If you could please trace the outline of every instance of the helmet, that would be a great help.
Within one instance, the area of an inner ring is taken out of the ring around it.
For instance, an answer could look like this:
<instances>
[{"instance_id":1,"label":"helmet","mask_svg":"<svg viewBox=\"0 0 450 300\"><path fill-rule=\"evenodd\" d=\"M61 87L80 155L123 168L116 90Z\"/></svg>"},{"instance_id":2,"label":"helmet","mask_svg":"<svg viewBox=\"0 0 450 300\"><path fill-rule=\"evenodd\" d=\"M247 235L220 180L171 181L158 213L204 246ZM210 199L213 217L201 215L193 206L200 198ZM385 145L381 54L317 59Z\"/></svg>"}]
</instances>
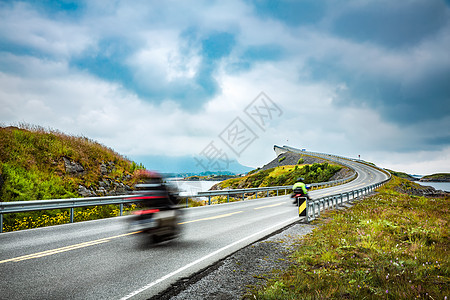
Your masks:
<instances>
[{"instance_id":1,"label":"helmet","mask_svg":"<svg viewBox=\"0 0 450 300\"><path fill-rule=\"evenodd\" d=\"M303 182L304 180L304 178L300 177L299 178L298 177L296 181L299 182Z\"/></svg>"}]
</instances>

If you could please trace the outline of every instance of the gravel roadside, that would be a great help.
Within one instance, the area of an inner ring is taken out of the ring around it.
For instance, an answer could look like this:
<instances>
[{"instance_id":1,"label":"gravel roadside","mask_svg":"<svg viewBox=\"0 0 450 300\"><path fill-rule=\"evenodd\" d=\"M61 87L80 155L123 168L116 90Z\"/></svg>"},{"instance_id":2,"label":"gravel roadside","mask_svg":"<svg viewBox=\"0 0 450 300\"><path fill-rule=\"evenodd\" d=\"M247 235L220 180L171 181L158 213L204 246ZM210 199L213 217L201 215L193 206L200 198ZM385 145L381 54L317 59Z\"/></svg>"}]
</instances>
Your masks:
<instances>
[{"instance_id":1,"label":"gravel roadside","mask_svg":"<svg viewBox=\"0 0 450 300\"><path fill-rule=\"evenodd\" d=\"M289 266L288 257L292 250L292 242L294 238L305 235L311 232L315 227L314 225L295 223L272 235L264 239L250 245L238 251L224 259L193 276L179 281L167 290L151 299L189 300L192 299L241 299L250 287L264 284L273 272L285 269Z\"/></svg>"}]
</instances>

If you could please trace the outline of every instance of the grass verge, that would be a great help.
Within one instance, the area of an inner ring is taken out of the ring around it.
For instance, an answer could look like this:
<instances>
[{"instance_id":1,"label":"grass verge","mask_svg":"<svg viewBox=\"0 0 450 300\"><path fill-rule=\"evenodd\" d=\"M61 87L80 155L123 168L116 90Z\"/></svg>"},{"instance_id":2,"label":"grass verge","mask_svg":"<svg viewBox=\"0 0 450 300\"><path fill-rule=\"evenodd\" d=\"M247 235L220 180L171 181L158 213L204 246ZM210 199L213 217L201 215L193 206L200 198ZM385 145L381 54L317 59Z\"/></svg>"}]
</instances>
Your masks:
<instances>
[{"instance_id":1,"label":"grass verge","mask_svg":"<svg viewBox=\"0 0 450 300\"><path fill-rule=\"evenodd\" d=\"M429 198L414 196L398 192L398 187L404 184L404 180L396 177L379 190L378 193L359 202L349 209L325 212L315 223L319 225L313 232L297 241L295 250L291 257L291 266L287 271L276 276L268 281L266 286L250 291L245 298L254 299L414 299L418 298L433 299L446 299L449 295L450 278L449 269L449 203L450 197L440 198Z\"/></svg>"}]
</instances>

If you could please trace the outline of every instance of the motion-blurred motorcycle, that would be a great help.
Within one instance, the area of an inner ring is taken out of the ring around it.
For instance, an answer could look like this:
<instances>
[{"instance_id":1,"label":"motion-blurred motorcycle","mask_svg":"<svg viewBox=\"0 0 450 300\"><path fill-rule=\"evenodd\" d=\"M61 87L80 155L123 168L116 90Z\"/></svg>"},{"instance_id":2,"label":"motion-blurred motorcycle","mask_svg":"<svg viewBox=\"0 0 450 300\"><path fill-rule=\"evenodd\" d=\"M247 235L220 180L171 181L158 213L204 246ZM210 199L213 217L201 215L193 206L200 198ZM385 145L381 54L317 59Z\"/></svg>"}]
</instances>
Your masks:
<instances>
[{"instance_id":1,"label":"motion-blurred motorcycle","mask_svg":"<svg viewBox=\"0 0 450 300\"><path fill-rule=\"evenodd\" d=\"M134 193L136 196L130 199L136 200L140 205L142 209L132 212L130 219L130 229L148 237L150 242L154 243L158 243L179 237L180 233L180 228L179 224L182 213L181 207L177 203L177 194L168 190L167 186L161 183L148 183L144 184L139 184L135 186L136 189Z\"/></svg>"}]
</instances>

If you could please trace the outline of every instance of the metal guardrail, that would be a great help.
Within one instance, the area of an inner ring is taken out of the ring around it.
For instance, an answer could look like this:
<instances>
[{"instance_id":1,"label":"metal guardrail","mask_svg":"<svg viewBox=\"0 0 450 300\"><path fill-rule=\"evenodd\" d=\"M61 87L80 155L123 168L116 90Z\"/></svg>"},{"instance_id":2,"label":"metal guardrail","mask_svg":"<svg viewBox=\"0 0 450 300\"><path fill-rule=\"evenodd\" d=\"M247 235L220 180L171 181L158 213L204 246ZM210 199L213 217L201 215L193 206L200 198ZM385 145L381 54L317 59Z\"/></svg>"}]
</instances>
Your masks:
<instances>
[{"instance_id":1,"label":"metal guardrail","mask_svg":"<svg viewBox=\"0 0 450 300\"><path fill-rule=\"evenodd\" d=\"M138 201L128 198L136 197L136 195L122 195L120 196L90 197L88 198L71 198L63 199L41 200L23 201L5 202L0 202L0 233L3 233L3 214L23 212L59 209L70 209L70 223L73 223L74 213L74 208L80 207L95 206L108 205L112 204L120 206L120 215L123 215L123 204L128 203L134 203Z\"/></svg>"},{"instance_id":2,"label":"metal guardrail","mask_svg":"<svg viewBox=\"0 0 450 300\"><path fill-rule=\"evenodd\" d=\"M129 199L137 196L135 195L123 195L119 196L110 196L100 197L78 198L43 200L4 202L0 202L0 233L3 232L3 214L22 212L46 210L59 209L70 209L70 223L73 223L74 213L74 208L81 207L108 205L112 204L120 206L120 216L123 216L123 204L139 202L137 199ZM286 195L287 190L292 190L292 185L288 186L281 186L243 189L235 189L203 192L199 192L196 197L208 197L211 205L211 196L227 195L227 201L232 196L242 194L243 198L245 194L254 193L258 198L258 193L262 192L266 192L268 197L270 191L277 191L277 197L280 190L284 190ZM321 187L332 186L349 182L357 177L357 172L351 176L344 179L321 183L310 184L309 187ZM311 210L315 212L316 206L321 207L329 206L330 198L335 199L336 195L324 197L307 204L308 210L312 206ZM317 156L321 155L326 156L325 154L314 154L311 152L303 152L297 149L285 146L279 148L284 148L288 151L296 152L299 151ZM342 194L341 195L346 195L347 201L349 200L349 194L353 192L352 196L363 192L364 188ZM335 161L346 166L354 170L351 166L341 161ZM368 187L372 188L383 183L379 183ZM345 197L340 195L341 203ZM335 205L333 201L332 199L331 205ZM341 158L337 156L332 157ZM320 214L320 208L318 213Z\"/></svg>"},{"instance_id":3,"label":"metal guardrail","mask_svg":"<svg viewBox=\"0 0 450 300\"><path fill-rule=\"evenodd\" d=\"M232 197L237 195L241 195L243 201L245 194L250 194L254 193L258 199L258 193L266 192L266 197L269 197L269 191L276 191L279 197L279 190L284 190L284 193L286 196L287 190L292 190L293 184L288 186L281 186L261 187L257 188L237 189L233 189L212 191L200 192L195 196L191 196L192 198L199 197L208 197L208 204L211 205L211 197L227 195L227 202L229 202L230 196ZM353 180L357 177L357 172L350 177L338 180L320 183L307 184L308 186L313 188L322 187L333 186L346 183Z\"/></svg>"},{"instance_id":4,"label":"metal guardrail","mask_svg":"<svg viewBox=\"0 0 450 300\"><path fill-rule=\"evenodd\" d=\"M389 178L384 181L362 188L354 190L347 192L322 197L318 199L311 201L306 200L306 209L307 221L309 222L320 216L320 211L323 210L333 208L337 208L341 205L353 199L354 200L360 197L368 194L384 184L391 179Z\"/></svg>"},{"instance_id":5,"label":"metal guardrail","mask_svg":"<svg viewBox=\"0 0 450 300\"><path fill-rule=\"evenodd\" d=\"M138 200L129 198L136 198L136 195L123 195L119 196L110 196L100 197L78 198L58 199L46 200L19 201L11 202L0 202L0 233L3 232L3 214L34 211L58 209L70 209L70 223L73 223L74 219L74 208L81 207L96 206L109 205L111 204L120 206L120 216L123 216L123 205L127 203L135 203L140 201ZM227 195L227 199L229 200L230 195L256 193L256 199L258 192L267 192L267 196L270 191L276 190L278 196L278 191L283 190L288 191L286 190L292 189L292 186L278 186L276 187L268 187L243 189L212 191L198 193L196 197L209 197L209 204L211 204L211 196ZM356 175L355 173L353 176L345 179L321 183L310 184L311 187L328 186L332 186L353 180Z\"/></svg>"}]
</instances>

